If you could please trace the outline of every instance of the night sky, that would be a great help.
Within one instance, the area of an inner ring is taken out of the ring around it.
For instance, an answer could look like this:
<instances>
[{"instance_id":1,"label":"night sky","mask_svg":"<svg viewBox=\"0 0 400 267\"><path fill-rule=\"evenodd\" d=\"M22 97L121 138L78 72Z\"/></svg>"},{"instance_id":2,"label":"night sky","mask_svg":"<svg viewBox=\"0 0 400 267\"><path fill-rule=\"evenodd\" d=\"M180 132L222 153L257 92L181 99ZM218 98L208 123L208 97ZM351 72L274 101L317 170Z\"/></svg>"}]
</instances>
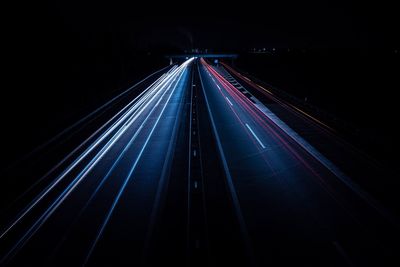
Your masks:
<instances>
[{"instance_id":1,"label":"night sky","mask_svg":"<svg viewBox=\"0 0 400 267\"><path fill-rule=\"evenodd\" d=\"M51 1L27 1L11 3L5 11L2 35L4 75L1 113L6 124L12 129L4 134L16 143L8 150L10 162L14 160L85 114L134 81L168 63L161 56L167 53L179 53L194 48L207 49L212 52L246 52L253 48L302 49L345 49L353 51L380 51L394 53L400 48L397 38L399 20L393 3L370 4L360 1L264 1L263 5L254 1L231 2L223 1L165 2L161 4L155 1L142 1L140 8L136 1L88 1L55 0Z\"/></svg>"},{"instance_id":2,"label":"night sky","mask_svg":"<svg viewBox=\"0 0 400 267\"><path fill-rule=\"evenodd\" d=\"M135 49L173 49L184 50L193 47L223 50L239 50L257 47L353 47L360 48L383 47L396 48L396 30L399 23L393 4L383 3L371 4L361 1L295 1L291 0L277 1L262 1L263 5L256 1L244 1L237 3L226 1L166 2L162 4L153 1L149 2L141 1L141 8L133 1L73 1L55 0L45 4L29 3L22 11L20 6L16 6L10 26L19 31L18 35L55 35L70 32L81 38L81 42L90 42L97 38L113 33L115 38L124 38L123 42Z\"/></svg>"}]
</instances>

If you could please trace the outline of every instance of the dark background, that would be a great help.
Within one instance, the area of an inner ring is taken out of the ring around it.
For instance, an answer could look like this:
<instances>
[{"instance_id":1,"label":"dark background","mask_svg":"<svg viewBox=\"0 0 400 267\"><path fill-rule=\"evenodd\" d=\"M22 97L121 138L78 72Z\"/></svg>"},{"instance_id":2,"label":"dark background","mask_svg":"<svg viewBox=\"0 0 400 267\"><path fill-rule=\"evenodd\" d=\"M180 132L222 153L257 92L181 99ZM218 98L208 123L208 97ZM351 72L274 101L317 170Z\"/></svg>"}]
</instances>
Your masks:
<instances>
[{"instance_id":1,"label":"dark background","mask_svg":"<svg viewBox=\"0 0 400 267\"><path fill-rule=\"evenodd\" d=\"M5 7L2 26L3 60L1 103L2 133L3 137L1 170L104 102L119 91L156 70L169 64L162 55L172 53L182 53L197 48L211 52L234 52L240 54L237 66L276 86L301 98L306 96L314 104L357 126L372 146L372 154L390 166L394 161L393 153L398 145L395 129L398 100L395 96L399 86L398 76L400 47L397 39L399 22L394 3L378 2L374 4L351 1L278 1L210 2L204 1L173 3L148 2L144 3L112 1L77 1L56 0L47 2L18 2ZM255 49L265 49L266 54L248 54Z\"/></svg>"}]
</instances>

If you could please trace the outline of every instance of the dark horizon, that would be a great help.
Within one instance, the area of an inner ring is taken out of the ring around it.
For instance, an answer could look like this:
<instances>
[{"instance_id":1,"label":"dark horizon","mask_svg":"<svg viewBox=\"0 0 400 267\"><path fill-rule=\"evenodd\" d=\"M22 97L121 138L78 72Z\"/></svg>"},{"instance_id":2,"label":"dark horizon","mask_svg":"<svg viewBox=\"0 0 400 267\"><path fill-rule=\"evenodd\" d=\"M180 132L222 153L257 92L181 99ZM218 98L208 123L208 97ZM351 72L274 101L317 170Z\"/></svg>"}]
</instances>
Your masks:
<instances>
[{"instance_id":1,"label":"dark horizon","mask_svg":"<svg viewBox=\"0 0 400 267\"><path fill-rule=\"evenodd\" d=\"M22 10L16 6L12 8L9 27L11 31L18 30L17 38L32 37L36 35L38 44L45 45L44 40L53 41L57 45L58 37L67 41L68 34L77 40L69 40L73 43L77 41L91 45L93 41L103 42L110 38L115 42L130 45L132 49L145 51L157 47L185 50L193 48L223 50L235 50L250 49L254 47L281 48L321 48L398 49L399 43L396 32L399 21L393 5L375 5L363 2L347 1L309 1L301 2L293 1L267 2L262 6L254 0L238 5L223 3L203 2L190 8L178 3L164 3L152 10L152 3L143 3L141 8L136 7L135 3L126 1L118 1L112 4L106 1L90 1L86 2L57 0L48 3L28 4Z\"/></svg>"}]
</instances>

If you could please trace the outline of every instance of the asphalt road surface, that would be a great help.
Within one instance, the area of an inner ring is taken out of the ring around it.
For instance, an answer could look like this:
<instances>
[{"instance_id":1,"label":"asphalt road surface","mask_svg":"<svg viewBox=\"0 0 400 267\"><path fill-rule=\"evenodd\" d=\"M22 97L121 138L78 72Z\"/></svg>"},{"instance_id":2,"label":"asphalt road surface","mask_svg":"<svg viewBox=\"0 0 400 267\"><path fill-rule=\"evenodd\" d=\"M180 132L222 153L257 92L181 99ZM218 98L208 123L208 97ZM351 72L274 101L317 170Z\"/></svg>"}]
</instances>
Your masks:
<instances>
[{"instance_id":1,"label":"asphalt road surface","mask_svg":"<svg viewBox=\"0 0 400 267\"><path fill-rule=\"evenodd\" d=\"M257 86L227 65L212 65L203 59L191 58L162 72L156 80L133 99L129 99L99 130L60 172L41 187L34 187L23 208L3 212L0 236L0 265L9 266L214 266L228 265L249 266L395 266L394 261L398 261L398 219L354 181L349 162L342 163L321 147L322 143L334 144L329 151L337 150L346 157L356 161L357 153L342 149L342 143L325 124L306 114L285 116L282 110L300 110L272 97L272 107L251 93ZM314 134L307 137L307 129Z\"/></svg>"}]
</instances>

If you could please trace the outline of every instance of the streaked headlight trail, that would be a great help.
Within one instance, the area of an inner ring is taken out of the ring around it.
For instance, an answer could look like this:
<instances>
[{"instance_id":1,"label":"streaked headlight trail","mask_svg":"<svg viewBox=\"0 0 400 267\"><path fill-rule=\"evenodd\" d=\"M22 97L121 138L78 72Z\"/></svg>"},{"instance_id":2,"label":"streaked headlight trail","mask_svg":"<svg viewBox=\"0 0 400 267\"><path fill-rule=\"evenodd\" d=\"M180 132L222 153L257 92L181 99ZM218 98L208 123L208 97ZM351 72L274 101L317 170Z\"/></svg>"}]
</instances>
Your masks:
<instances>
[{"instance_id":1,"label":"streaked headlight trail","mask_svg":"<svg viewBox=\"0 0 400 267\"><path fill-rule=\"evenodd\" d=\"M113 209L117 203L126 185L131 177L154 131L163 115L166 108L170 106L168 101L177 94L182 97L188 74L188 68L193 60L193 57L179 66L175 66L162 76L133 100L104 125L111 124L91 145L44 190L30 203L27 207L0 235L0 239L5 238L8 233L16 226L38 206L53 192L66 178L72 179L65 188L51 203L44 211L26 231L23 236L19 239L8 253L2 258L2 262L17 252L46 221L60 206L83 180L90 177L91 172L99 165L107 154L120 142L123 137L125 139L131 136L130 140L123 148L89 200L93 198L96 193L107 178L114 170L129 148L140 134L147 136L133 165L122 187L115 199L104 223L102 229L104 228L111 215ZM73 172L81 169L75 177L70 177ZM85 164L84 161L89 157L91 157L90 161ZM100 230L96 240L100 237L102 230ZM154 115L158 118L154 122ZM151 130L148 131L149 126Z\"/></svg>"},{"instance_id":2,"label":"streaked headlight trail","mask_svg":"<svg viewBox=\"0 0 400 267\"><path fill-rule=\"evenodd\" d=\"M183 266L223 266L227 265L254 266L345 266L378 266L382 259L392 259L398 242L397 219L361 187L351 176L359 170L346 168L342 158L364 162L364 158L322 121L281 97L278 90L257 84L228 64L194 57L187 59L186 55L177 57L181 63L163 68L147 77L148 81L131 94L132 87L121 93L49 141L53 143L69 133L83 134L73 147L57 157L58 163L33 183L4 213L0 235L0 264L7 266L127 266L135 265L148 266L170 265ZM80 132L76 129L87 123L87 132Z\"/></svg>"}]
</instances>

